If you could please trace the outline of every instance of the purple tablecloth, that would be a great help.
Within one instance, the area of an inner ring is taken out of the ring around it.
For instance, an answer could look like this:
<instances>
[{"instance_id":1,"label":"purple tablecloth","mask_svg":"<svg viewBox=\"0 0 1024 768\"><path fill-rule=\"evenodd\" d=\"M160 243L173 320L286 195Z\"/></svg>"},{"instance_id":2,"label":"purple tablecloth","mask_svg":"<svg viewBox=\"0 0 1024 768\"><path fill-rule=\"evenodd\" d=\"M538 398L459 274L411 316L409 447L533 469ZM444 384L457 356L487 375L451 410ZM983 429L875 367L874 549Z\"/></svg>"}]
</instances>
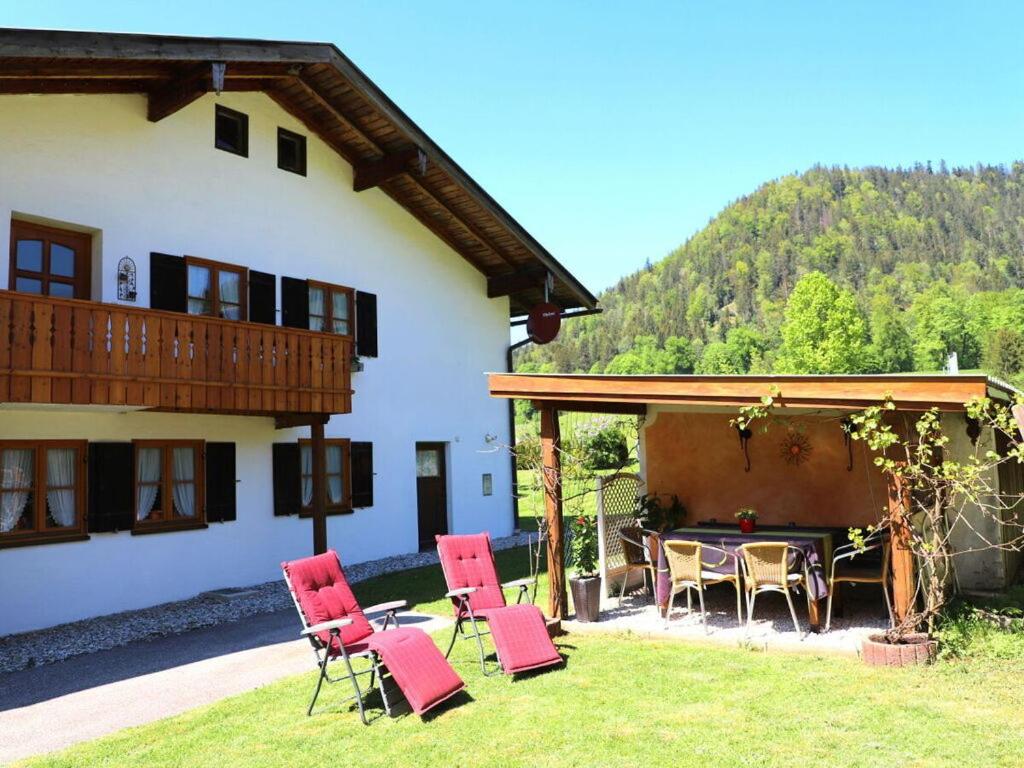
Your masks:
<instances>
[{"instance_id":1,"label":"purple tablecloth","mask_svg":"<svg viewBox=\"0 0 1024 768\"><path fill-rule=\"evenodd\" d=\"M822 536L801 535L798 530L781 538L778 533L767 534L714 531L703 531L699 529L686 529L660 534L661 542L672 539L697 541L723 549L735 555L739 546L746 543L771 543L786 542L801 551L807 562L809 574L808 590L812 599L819 600L827 597L828 592L825 569L826 547ZM663 547L659 546L658 559L657 601L662 605L668 602L670 587L668 568ZM735 565L733 557L727 557L721 565L704 569L722 573L734 573ZM712 563L717 562L722 556L711 550L704 555L704 561ZM798 557L794 552L790 566L795 571L802 571L803 563L798 561Z\"/></svg>"}]
</instances>

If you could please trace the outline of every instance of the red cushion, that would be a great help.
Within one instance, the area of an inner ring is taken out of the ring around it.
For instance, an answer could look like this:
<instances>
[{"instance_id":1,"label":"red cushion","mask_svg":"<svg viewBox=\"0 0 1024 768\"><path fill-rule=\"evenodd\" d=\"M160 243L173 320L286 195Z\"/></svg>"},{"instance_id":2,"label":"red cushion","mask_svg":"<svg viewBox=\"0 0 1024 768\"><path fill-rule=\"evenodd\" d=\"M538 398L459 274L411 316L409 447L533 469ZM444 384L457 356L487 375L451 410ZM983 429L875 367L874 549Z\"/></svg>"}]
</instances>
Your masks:
<instances>
[{"instance_id":1,"label":"red cushion","mask_svg":"<svg viewBox=\"0 0 1024 768\"><path fill-rule=\"evenodd\" d=\"M378 653L397 685L416 714L421 714L452 696L464 687L463 682L428 635L418 628L398 628L375 633L366 643Z\"/></svg>"},{"instance_id":2,"label":"red cushion","mask_svg":"<svg viewBox=\"0 0 1024 768\"><path fill-rule=\"evenodd\" d=\"M544 616L538 608L532 605L513 605L503 609L488 612L487 621L502 668L507 675L560 663L562 659L555 648L548 633Z\"/></svg>"},{"instance_id":3,"label":"red cushion","mask_svg":"<svg viewBox=\"0 0 1024 768\"><path fill-rule=\"evenodd\" d=\"M490 608L504 607L506 603L496 570L488 533L471 535L449 535L436 537L439 556L449 591L473 586L476 590L468 596L470 606L474 612Z\"/></svg>"},{"instance_id":4,"label":"red cushion","mask_svg":"<svg viewBox=\"0 0 1024 768\"><path fill-rule=\"evenodd\" d=\"M337 553L332 549L323 554L281 564L309 625L344 618L352 619L353 624L342 628L340 636L346 647L367 637L373 633L373 629L360 608L345 578ZM321 641L326 645L331 642L330 632L317 633ZM333 656L340 652L336 640L329 649Z\"/></svg>"}]
</instances>

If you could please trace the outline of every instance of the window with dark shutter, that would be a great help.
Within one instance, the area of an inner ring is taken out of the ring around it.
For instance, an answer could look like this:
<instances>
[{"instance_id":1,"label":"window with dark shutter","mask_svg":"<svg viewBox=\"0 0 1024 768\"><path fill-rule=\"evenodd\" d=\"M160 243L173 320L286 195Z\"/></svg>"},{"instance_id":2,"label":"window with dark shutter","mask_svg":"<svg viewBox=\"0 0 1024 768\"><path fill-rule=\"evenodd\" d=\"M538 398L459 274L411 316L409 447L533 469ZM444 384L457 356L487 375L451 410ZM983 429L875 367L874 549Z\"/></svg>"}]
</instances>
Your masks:
<instances>
[{"instance_id":1,"label":"window with dark shutter","mask_svg":"<svg viewBox=\"0 0 1024 768\"><path fill-rule=\"evenodd\" d=\"M88 447L88 531L92 533L131 530L133 522L133 444L127 443L90 443Z\"/></svg>"},{"instance_id":2,"label":"window with dark shutter","mask_svg":"<svg viewBox=\"0 0 1024 768\"><path fill-rule=\"evenodd\" d=\"M187 280L186 263L184 257L170 255L159 253L150 253L150 308L186 313L187 309Z\"/></svg>"},{"instance_id":3,"label":"window with dark shutter","mask_svg":"<svg viewBox=\"0 0 1024 768\"><path fill-rule=\"evenodd\" d=\"M274 443L272 447L274 512L274 516L284 516L298 514L301 507L301 481L300 452L298 443Z\"/></svg>"},{"instance_id":4,"label":"window with dark shutter","mask_svg":"<svg viewBox=\"0 0 1024 768\"><path fill-rule=\"evenodd\" d=\"M357 290L356 297L356 354L362 357L378 357L377 307L377 295Z\"/></svg>"},{"instance_id":5,"label":"window with dark shutter","mask_svg":"<svg viewBox=\"0 0 1024 768\"><path fill-rule=\"evenodd\" d=\"M350 447L351 463L352 503L353 508L372 507L374 502L373 497L373 445L369 442L352 442Z\"/></svg>"},{"instance_id":6,"label":"window with dark shutter","mask_svg":"<svg viewBox=\"0 0 1024 768\"><path fill-rule=\"evenodd\" d=\"M234 521L236 517L236 443L221 443L211 442L206 444L206 522L221 522Z\"/></svg>"},{"instance_id":7,"label":"window with dark shutter","mask_svg":"<svg viewBox=\"0 0 1024 768\"><path fill-rule=\"evenodd\" d=\"M309 287L307 281L283 276L281 281L282 305L282 326L309 329Z\"/></svg>"},{"instance_id":8,"label":"window with dark shutter","mask_svg":"<svg viewBox=\"0 0 1024 768\"><path fill-rule=\"evenodd\" d=\"M276 315L275 308L276 304L275 275L250 270L248 274L249 290L249 321L273 325L276 324Z\"/></svg>"}]
</instances>

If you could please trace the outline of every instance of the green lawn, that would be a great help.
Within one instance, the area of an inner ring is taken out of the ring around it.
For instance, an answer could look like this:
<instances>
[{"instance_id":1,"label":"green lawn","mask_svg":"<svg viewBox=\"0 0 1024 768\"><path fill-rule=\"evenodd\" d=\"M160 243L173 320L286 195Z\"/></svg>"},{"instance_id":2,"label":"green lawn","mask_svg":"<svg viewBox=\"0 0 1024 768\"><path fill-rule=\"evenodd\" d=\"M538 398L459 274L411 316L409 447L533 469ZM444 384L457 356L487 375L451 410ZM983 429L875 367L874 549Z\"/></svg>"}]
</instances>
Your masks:
<instances>
[{"instance_id":1,"label":"green lawn","mask_svg":"<svg viewBox=\"0 0 1024 768\"><path fill-rule=\"evenodd\" d=\"M537 482L535 474L528 470L519 470L516 475L519 486L519 509L520 529L524 531L537 531L537 517L544 517L544 501L543 490ZM564 505L563 512L566 516L582 514L592 516L597 515L597 497L594 478L565 482L564 496L570 500ZM637 466L624 468L623 472L637 472ZM599 470L595 474L606 474L611 471Z\"/></svg>"},{"instance_id":2,"label":"green lawn","mask_svg":"<svg viewBox=\"0 0 1024 768\"><path fill-rule=\"evenodd\" d=\"M481 677L470 643L459 643L452 659L469 691L424 720L411 715L362 726L355 713L339 703L343 687L329 687L311 719L303 715L314 672L147 726L131 729L28 765L75 766L395 766L619 766L658 765L767 766L1019 766L1024 752L1024 693L1016 663L948 664L917 670L870 670L853 658L758 652L618 636L573 635L562 638L559 646L568 659L567 667L517 680Z\"/></svg>"}]
</instances>

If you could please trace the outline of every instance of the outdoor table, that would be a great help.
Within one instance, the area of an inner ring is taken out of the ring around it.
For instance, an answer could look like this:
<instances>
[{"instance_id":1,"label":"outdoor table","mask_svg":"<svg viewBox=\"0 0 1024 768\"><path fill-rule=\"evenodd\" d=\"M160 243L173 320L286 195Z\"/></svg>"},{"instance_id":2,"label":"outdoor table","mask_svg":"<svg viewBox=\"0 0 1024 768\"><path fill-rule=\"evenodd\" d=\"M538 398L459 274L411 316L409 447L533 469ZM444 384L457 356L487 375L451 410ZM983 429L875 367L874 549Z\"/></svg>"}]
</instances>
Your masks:
<instances>
[{"instance_id":1,"label":"outdoor table","mask_svg":"<svg viewBox=\"0 0 1024 768\"><path fill-rule=\"evenodd\" d=\"M807 586L810 599L809 620L812 632L820 631L820 601L828 596L827 574L831 560L833 547L832 534L828 532L803 530L796 528L781 530L762 530L747 534L733 528L700 527L682 528L660 534L660 541L676 539L696 541L719 548L738 556L738 546L748 543L785 542L800 550L807 562L809 582ZM658 546L657 600L662 613L667 609L670 586L669 574L663 547ZM730 556L723 564L705 569L721 573L731 573L736 565ZM711 563L720 558L715 552L704 558Z\"/></svg>"}]
</instances>

